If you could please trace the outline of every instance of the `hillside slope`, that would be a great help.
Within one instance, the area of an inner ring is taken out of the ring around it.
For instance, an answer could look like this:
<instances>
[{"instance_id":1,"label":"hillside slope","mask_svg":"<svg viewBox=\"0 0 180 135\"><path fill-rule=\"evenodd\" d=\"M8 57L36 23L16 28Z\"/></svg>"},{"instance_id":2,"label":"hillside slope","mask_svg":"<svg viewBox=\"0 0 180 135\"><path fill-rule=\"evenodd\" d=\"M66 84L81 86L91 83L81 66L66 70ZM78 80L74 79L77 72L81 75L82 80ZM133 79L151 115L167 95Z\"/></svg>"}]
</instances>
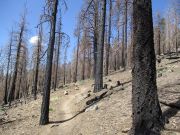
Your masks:
<instances>
[{"instance_id":1,"label":"hillside slope","mask_svg":"<svg viewBox=\"0 0 180 135\"><path fill-rule=\"evenodd\" d=\"M119 71L109 76L104 78L105 83L108 85L108 89L112 86L116 86L117 80L124 84L117 87L112 88L112 90L104 90L102 92L95 94L92 93L92 89L93 80L89 80L81 81L75 84L71 84L67 85L64 89L60 89L55 92L51 92L50 118L51 124L44 126L39 126L39 122L41 101L41 96L39 95L37 100L22 105L20 104L16 107L6 110L6 115L2 110L0 116L4 118L0 122L0 134L7 135L52 135L116 135L114 134L120 135L127 134L131 126L131 71L121 72ZM157 73L158 78L157 79L159 96L163 113L166 117L166 122L169 124L166 124L165 129L161 134L168 135L172 134L176 135L180 134L180 111L178 107L180 107L180 60L163 60L161 64L156 68L158 68ZM95 97L102 95L103 92L108 92L101 98L103 99L95 101L92 106L87 106L86 102ZM68 91L68 95L64 95L64 91ZM166 106L168 105L172 107Z\"/></svg>"}]
</instances>

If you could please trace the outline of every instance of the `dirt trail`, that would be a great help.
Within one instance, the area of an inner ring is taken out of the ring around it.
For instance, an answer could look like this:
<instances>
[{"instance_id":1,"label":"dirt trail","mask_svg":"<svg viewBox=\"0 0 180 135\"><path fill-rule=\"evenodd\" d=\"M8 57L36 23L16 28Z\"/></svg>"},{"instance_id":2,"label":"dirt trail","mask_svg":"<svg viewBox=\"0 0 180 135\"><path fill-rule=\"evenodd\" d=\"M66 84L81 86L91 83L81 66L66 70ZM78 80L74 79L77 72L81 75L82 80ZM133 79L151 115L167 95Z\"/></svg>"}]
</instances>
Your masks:
<instances>
[{"instance_id":1,"label":"dirt trail","mask_svg":"<svg viewBox=\"0 0 180 135\"><path fill-rule=\"evenodd\" d=\"M78 110L74 104L82 99L82 95L87 91L87 88L83 87L81 87L80 90L77 91L76 94L71 95L71 93L69 93L69 95L62 97L61 98L54 108L58 108L58 110L52 115L55 115L55 120L50 124L46 126L42 127L42 129L39 134L42 135L67 135L71 134L71 132L76 124L74 120L73 119L76 114L78 114Z\"/></svg>"}]
</instances>

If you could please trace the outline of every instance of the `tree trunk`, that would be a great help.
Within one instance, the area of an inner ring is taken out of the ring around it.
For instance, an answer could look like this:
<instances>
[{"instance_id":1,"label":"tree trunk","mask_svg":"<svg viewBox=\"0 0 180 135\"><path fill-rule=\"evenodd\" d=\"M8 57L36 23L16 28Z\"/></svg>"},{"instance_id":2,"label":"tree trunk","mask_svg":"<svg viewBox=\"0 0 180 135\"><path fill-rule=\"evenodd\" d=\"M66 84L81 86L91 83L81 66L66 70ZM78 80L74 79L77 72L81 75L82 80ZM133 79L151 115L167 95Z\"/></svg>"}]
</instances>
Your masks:
<instances>
[{"instance_id":1,"label":"tree trunk","mask_svg":"<svg viewBox=\"0 0 180 135\"><path fill-rule=\"evenodd\" d=\"M175 20L175 47L176 53L178 56L178 21L177 14L174 16L176 17Z\"/></svg>"},{"instance_id":2,"label":"tree trunk","mask_svg":"<svg viewBox=\"0 0 180 135\"><path fill-rule=\"evenodd\" d=\"M160 130L163 126L162 113L159 102L158 98L156 80L156 65L154 45L153 38L153 30L152 13L152 9L151 0L137 0L133 2L133 33L134 31L133 38L133 59L132 82L132 111L133 123L131 133L134 135L156 135L160 134Z\"/></svg>"},{"instance_id":3,"label":"tree trunk","mask_svg":"<svg viewBox=\"0 0 180 135\"><path fill-rule=\"evenodd\" d=\"M94 36L94 39L93 44L94 54L93 52L94 56L93 59L94 57L94 69L93 70L94 74L94 78L95 78L96 72L97 58L97 54L98 50L97 52L98 40L98 4L97 0L94 0L95 6L94 21L94 34L93 32Z\"/></svg>"},{"instance_id":4,"label":"tree trunk","mask_svg":"<svg viewBox=\"0 0 180 135\"><path fill-rule=\"evenodd\" d=\"M33 89L34 100L38 99L37 98L37 89L38 79L39 71L40 57L41 48L42 38L42 28L39 28L39 33L38 40L37 49L36 64L35 69L36 67L35 72L35 76L33 86L34 91ZM41 25L40 27L42 27Z\"/></svg>"},{"instance_id":5,"label":"tree trunk","mask_svg":"<svg viewBox=\"0 0 180 135\"><path fill-rule=\"evenodd\" d=\"M109 75L108 74L109 66L109 52L110 54L109 50L110 52L111 37L111 22L112 18L111 20L112 16L112 0L109 0L110 3L109 8L109 22L108 35L108 42L106 50L106 59L105 72L105 76Z\"/></svg>"},{"instance_id":6,"label":"tree trunk","mask_svg":"<svg viewBox=\"0 0 180 135\"><path fill-rule=\"evenodd\" d=\"M106 12L106 0L102 0L101 11L102 9L101 23L100 30L99 45L97 47L97 60L95 74L95 81L94 92L96 92L100 91L103 87L103 61L104 45L104 40L105 28Z\"/></svg>"},{"instance_id":7,"label":"tree trunk","mask_svg":"<svg viewBox=\"0 0 180 135\"><path fill-rule=\"evenodd\" d=\"M53 55L54 49L55 37L56 23L58 3L58 0L54 0L53 5L52 17L51 24L50 36L48 48L47 55L46 71L45 74L45 83L44 87L42 103L41 110L40 125L44 125L48 123L49 123L49 109L50 95L51 79L52 67Z\"/></svg>"},{"instance_id":8,"label":"tree trunk","mask_svg":"<svg viewBox=\"0 0 180 135\"><path fill-rule=\"evenodd\" d=\"M64 66L63 73L63 83L65 86L66 82L66 63L64 63L63 68Z\"/></svg>"},{"instance_id":9,"label":"tree trunk","mask_svg":"<svg viewBox=\"0 0 180 135\"><path fill-rule=\"evenodd\" d=\"M161 38L160 25L158 28L158 48L157 52L158 50L157 55L159 55L161 54Z\"/></svg>"},{"instance_id":10,"label":"tree trunk","mask_svg":"<svg viewBox=\"0 0 180 135\"><path fill-rule=\"evenodd\" d=\"M85 50L86 52L85 44L83 44L83 58L82 67L82 71L81 80L85 80ZM85 39L86 39L86 38L85 37Z\"/></svg>"},{"instance_id":11,"label":"tree trunk","mask_svg":"<svg viewBox=\"0 0 180 135\"><path fill-rule=\"evenodd\" d=\"M88 60L87 73L87 78L90 78L91 76L91 49L88 45L88 56L87 60Z\"/></svg>"},{"instance_id":12,"label":"tree trunk","mask_svg":"<svg viewBox=\"0 0 180 135\"><path fill-rule=\"evenodd\" d=\"M24 15L22 19L23 19L21 23L21 28L19 36L18 43L16 58L14 70L14 73L12 79L12 83L10 89L8 100L9 101L9 105L11 105L11 103L14 99L15 90L16 86L17 74L18 70L17 72L18 68L20 55L20 52L22 44L22 40L24 32L25 26L25 16Z\"/></svg>"},{"instance_id":13,"label":"tree trunk","mask_svg":"<svg viewBox=\"0 0 180 135\"><path fill-rule=\"evenodd\" d=\"M127 16L128 4L128 0L125 0L125 5L124 18L124 24L125 22L124 27L124 67L125 71L127 67L127 52L128 54L127 49L127 22L128 24Z\"/></svg>"},{"instance_id":14,"label":"tree trunk","mask_svg":"<svg viewBox=\"0 0 180 135\"><path fill-rule=\"evenodd\" d=\"M76 50L76 63L75 63L75 73L74 73L74 77L73 78L75 78L73 79L73 82L77 82L78 62L79 62L79 44L80 44L80 32L78 27L78 43L77 43L77 50ZM79 26L78 26L79 27Z\"/></svg>"},{"instance_id":15,"label":"tree trunk","mask_svg":"<svg viewBox=\"0 0 180 135\"><path fill-rule=\"evenodd\" d=\"M66 67L67 62L66 64L66 59L67 55L66 57L67 53L67 45L65 48L64 58L64 62L63 69L64 67L63 72L64 72L63 75L63 83L65 86L66 82L66 69L67 65Z\"/></svg>"},{"instance_id":16,"label":"tree trunk","mask_svg":"<svg viewBox=\"0 0 180 135\"><path fill-rule=\"evenodd\" d=\"M167 52L170 57L171 55L171 41L170 28L170 24L169 20L170 22L170 17L168 15L168 20L167 24L168 30L167 28L168 40L168 48Z\"/></svg>"},{"instance_id":17,"label":"tree trunk","mask_svg":"<svg viewBox=\"0 0 180 135\"><path fill-rule=\"evenodd\" d=\"M121 59L121 64L122 68L125 68L125 40L124 42L125 37L124 39L125 33L125 27L123 23L122 30L122 46L121 50L122 48Z\"/></svg>"},{"instance_id":18,"label":"tree trunk","mask_svg":"<svg viewBox=\"0 0 180 135\"><path fill-rule=\"evenodd\" d=\"M20 70L20 72L18 76L19 76L19 82L17 90L16 97L15 99L19 99L21 91L21 84L23 71L23 65Z\"/></svg>"},{"instance_id":19,"label":"tree trunk","mask_svg":"<svg viewBox=\"0 0 180 135\"><path fill-rule=\"evenodd\" d=\"M12 44L12 42L13 38L12 40L13 36L13 30L11 33L11 37L9 46L8 59L7 68L6 75L5 84L4 97L4 104L7 104L8 102L8 86L9 72L10 64L11 52L12 48L11 50Z\"/></svg>"},{"instance_id":20,"label":"tree trunk","mask_svg":"<svg viewBox=\"0 0 180 135\"><path fill-rule=\"evenodd\" d=\"M62 43L61 39L62 41L61 34L61 27L62 25L61 18L60 16L60 21L59 32L58 30L59 34L58 40L58 44L57 47L58 45L57 52L57 56L56 65L55 78L54 89L55 91L58 85L58 80L57 82L58 74L59 60L60 55L61 41Z\"/></svg>"}]
</instances>

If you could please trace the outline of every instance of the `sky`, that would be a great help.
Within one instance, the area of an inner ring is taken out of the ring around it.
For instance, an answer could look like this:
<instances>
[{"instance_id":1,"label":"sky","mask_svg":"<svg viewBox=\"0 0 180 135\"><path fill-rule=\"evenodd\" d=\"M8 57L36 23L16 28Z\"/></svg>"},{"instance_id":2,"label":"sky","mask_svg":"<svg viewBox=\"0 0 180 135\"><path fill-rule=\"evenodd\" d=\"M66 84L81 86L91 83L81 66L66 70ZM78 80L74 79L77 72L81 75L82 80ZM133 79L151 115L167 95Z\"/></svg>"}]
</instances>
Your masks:
<instances>
[{"instance_id":1,"label":"sky","mask_svg":"<svg viewBox=\"0 0 180 135\"><path fill-rule=\"evenodd\" d=\"M39 21L39 17L42 12L42 11L44 4L44 0L0 0L0 47L4 46L8 43L9 37L9 32L11 31L12 27L16 30L18 25L17 24L24 10L24 6L26 2L27 8L27 26L28 30L27 35L27 40L29 41L32 37L36 36L37 31L35 27L38 23ZM74 30L76 26L77 22L76 22L78 14L83 4L83 0L65 0L67 1L68 9L67 11L63 12L63 16L62 20L63 26L63 32L67 33L70 37L71 43L70 41L70 45L69 52L72 52L73 49L76 44L76 39L74 36ZM152 0L153 6L153 13L159 12L163 14L168 6L170 0ZM28 44L31 46L31 43Z\"/></svg>"}]
</instances>

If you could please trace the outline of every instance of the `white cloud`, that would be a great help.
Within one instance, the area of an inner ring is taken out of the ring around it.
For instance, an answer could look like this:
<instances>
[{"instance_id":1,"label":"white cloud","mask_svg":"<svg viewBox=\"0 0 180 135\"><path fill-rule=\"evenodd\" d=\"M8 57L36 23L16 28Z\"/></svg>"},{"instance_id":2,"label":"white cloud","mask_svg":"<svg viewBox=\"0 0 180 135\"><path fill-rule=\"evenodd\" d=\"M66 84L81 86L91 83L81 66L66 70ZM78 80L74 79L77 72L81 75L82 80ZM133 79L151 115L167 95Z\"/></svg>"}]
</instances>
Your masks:
<instances>
[{"instance_id":1,"label":"white cloud","mask_svg":"<svg viewBox=\"0 0 180 135\"><path fill-rule=\"evenodd\" d=\"M38 36L34 36L30 38L29 42L33 45L37 45L38 41Z\"/></svg>"}]
</instances>

